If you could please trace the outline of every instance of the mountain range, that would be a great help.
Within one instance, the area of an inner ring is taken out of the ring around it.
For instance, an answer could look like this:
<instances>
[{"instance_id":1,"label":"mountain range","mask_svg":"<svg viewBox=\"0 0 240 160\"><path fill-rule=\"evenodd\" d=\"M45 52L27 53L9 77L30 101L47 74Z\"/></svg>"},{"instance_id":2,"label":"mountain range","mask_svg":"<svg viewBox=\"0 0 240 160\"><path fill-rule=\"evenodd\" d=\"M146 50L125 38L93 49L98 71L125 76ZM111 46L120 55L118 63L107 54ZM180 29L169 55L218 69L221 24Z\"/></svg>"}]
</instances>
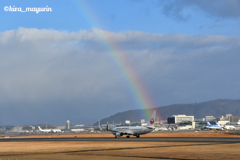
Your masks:
<instances>
[{"instance_id":1,"label":"mountain range","mask_svg":"<svg viewBox=\"0 0 240 160\"><path fill-rule=\"evenodd\" d=\"M199 118L203 118L206 116L210 116L219 117L223 115L230 114L234 116L240 116L240 100L220 99L216 99L218 100L214 100L205 102L190 104L175 104L167 106L163 106L155 108L159 120L166 120L168 116L175 115L183 114L186 115L192 115L196 118L195 119ZM140 122L140 120L145 118L142 114L147 111L142 109L138 109L136 110L132 110L116 113L116 114L106 118L100 120L101 124L106 124L107 122L111 124L114 122L115 124L124 123L125 123L125 120L130 120L130 122ZM98 125L97 121L94 125Z\"/></svg>"}]
</instances>

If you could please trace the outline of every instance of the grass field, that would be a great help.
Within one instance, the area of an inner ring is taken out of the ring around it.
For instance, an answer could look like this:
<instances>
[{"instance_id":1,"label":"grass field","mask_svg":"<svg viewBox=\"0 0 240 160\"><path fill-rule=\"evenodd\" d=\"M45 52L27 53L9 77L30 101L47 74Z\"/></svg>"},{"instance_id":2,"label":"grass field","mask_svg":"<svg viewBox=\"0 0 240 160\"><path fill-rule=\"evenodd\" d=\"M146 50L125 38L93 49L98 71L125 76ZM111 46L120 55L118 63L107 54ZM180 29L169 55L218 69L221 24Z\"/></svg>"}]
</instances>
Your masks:
<instances>
[{"instance_id":1,"label":"grass field","mask_svg":"<svg viewBox=\"0 0 240 160\"><path fill-rule=\"evenodd\" d=\"M84 159L92 160L93 159L117 159L121 160L122 159L126 160L131 159L198 159L239 159L240 155L240 144L230 144L208 143L186 143L164 142L2 142L0 145L0 157L2 160L7 159L11 160L15 159L20 160L28 160L32 159L36 160L49 159L53 160Z\"/></svg>"},{"instance_id":2,"label":"grass field","mask_svg":"<svg viewBox=\"0 0 240 160\"><path fill-rule=\"evenodd\" d=\"M46 159L53 160L85 159L90 160L96 159L103 160L109 160L113 159L120 160L127 160L134 159L138 160L159 159L172 159L176 160L181 159L224 159L240 159L240 143L235 143L230 144L224 143L204 143L170 142L96 142L67 141L65 142L0 142L0 158L3 160L42 160ZM210 137L214 136L218 137L235 136L239 137L239 135L235 135L220 133L214 133L210 132L211 133L194 134L196 133L155 133L144 135L150 137L154 136L165 137L171 137L169 136L178 137L190 137L197 136ZM75 136L82 137L114 137L110 134L78 134L74 135L50 135L53 137L71 137ZM48 135L34 135L32 136L24 136L27 137L47 137Z\"/></svg>"}]
</instances>

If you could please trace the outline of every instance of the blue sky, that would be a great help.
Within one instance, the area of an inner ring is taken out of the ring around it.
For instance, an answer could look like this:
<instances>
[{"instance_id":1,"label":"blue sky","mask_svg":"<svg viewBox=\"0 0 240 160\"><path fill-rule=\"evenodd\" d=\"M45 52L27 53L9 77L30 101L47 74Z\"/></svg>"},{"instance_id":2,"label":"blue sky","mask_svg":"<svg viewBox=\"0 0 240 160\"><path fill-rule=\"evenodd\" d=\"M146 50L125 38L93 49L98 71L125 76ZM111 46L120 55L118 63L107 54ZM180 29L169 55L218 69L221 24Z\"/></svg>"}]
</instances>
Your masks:
<instances>
[{"instance_id":1,"label":"blue sky","mask_svg":"<svg viewBox=\"0 0 240 160\"><path fill-rule=\"evenodd\" d=\"M41 13L37 14L33 13L5 12L2 8L1 13L1 23L0 31L4 31L18 28L19 27L45 29L49 29L69 31L69 32L97 28L110 31L117 32L130 30L147 32L150 33L175 34L189 34L193 35L206 34L222 34L231 36L235 35L239 36L239 10L230 15L222 16L235 5L234 3L228 8L224 8L221 6L214 5L218 1L204 1L211 10L221 10L218 12L212 13L204 9L204 5L202 6L196 2L195 4L187 1L135 0L125 0L119 1L115 0L111 1L107 0L91 0L85 1L81 0L71 1L46 1L0 1L1 7L8 6L22 7L24 9L27 7L46 7L47 5L53 9L53 12L49 13ZM229 0L238 4L239 6L239 2L233 0Z\"/></svg>"},{"instance_id":2,"label":"blue sky","mask_svg":"<svg viewBox=\"0 0 240 160\"><path fill-rule=\"evenodd\" d=\"M116 60L111 58L108 48L99 35L107 35L128 59L154 103L158 106L162 106L177 103L193 103L222 98L239 99L240 79L239 73L240 27L240 1L236 0L200 0L106 0L46 1L1 1L0 49L0 108L6 112L0 112L0 125L15 124L32 124L41 123L64 124L68 118L75 123L92 123L121 111L140 108L129 87L128 82L122 71L116 67ZM27 7L51 7L52 12L41 12L37 14L33 12L14 12L4 11L6 7L21 7L23 11Z\"/></svg>"}]
</instances>

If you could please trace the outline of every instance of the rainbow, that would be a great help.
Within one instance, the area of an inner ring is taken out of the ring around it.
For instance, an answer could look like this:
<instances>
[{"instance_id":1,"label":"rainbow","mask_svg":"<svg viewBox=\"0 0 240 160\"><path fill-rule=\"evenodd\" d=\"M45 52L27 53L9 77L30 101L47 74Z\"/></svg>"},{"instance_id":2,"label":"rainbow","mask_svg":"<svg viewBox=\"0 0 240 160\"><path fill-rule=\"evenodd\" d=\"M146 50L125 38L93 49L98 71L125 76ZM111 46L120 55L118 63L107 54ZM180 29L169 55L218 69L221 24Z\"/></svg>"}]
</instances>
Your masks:
<instances>
[{"instance_id":1,"label":"rainbow","mask_svg":"<svg viewBox=\"0 0 240 160\"><path fill-rule=\"evenodd\" d=\"M127 58L123 52L123 51L117 44L113 42L107 32L101 30L97 32L96 31L98 38L100 38L108 51L113 60L114 60L117 67L123 74L127 83L129 89L131 93L134 98L135 102L139 108L137 109L143 109L143 115L146 120L150 119L151 113L152 115L153 110L156 106L151 99L147 91L133 67L131 65ZM84 15L89 22L89 23L95 27L97 27L104 26L97 20L99 20L94 13L94 9L89 7L89 5L87 5L85 1L73 1L75 2L74 7L80 7L77 10L80 8L81 14L85 14Z\"/></svg>"}]
</instances>

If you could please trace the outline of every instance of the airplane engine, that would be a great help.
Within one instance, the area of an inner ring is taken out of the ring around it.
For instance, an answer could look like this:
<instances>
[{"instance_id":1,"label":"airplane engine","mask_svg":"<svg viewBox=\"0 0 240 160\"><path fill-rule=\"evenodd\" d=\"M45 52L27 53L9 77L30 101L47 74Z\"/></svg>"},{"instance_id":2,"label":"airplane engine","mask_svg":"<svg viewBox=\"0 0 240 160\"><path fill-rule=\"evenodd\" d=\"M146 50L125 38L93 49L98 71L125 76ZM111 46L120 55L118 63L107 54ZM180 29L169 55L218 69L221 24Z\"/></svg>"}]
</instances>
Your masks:
<instances>
[{"instance_id":1,"label":"airplane engine","mask_svg":"<svg viewBox=\"0 0 240 160\"><path fill-rule=\"evenodd\" d=\"M124 134L122 133L117 132L116 135L117 136L122 136Z\"/></svg>"}]
</instances>

